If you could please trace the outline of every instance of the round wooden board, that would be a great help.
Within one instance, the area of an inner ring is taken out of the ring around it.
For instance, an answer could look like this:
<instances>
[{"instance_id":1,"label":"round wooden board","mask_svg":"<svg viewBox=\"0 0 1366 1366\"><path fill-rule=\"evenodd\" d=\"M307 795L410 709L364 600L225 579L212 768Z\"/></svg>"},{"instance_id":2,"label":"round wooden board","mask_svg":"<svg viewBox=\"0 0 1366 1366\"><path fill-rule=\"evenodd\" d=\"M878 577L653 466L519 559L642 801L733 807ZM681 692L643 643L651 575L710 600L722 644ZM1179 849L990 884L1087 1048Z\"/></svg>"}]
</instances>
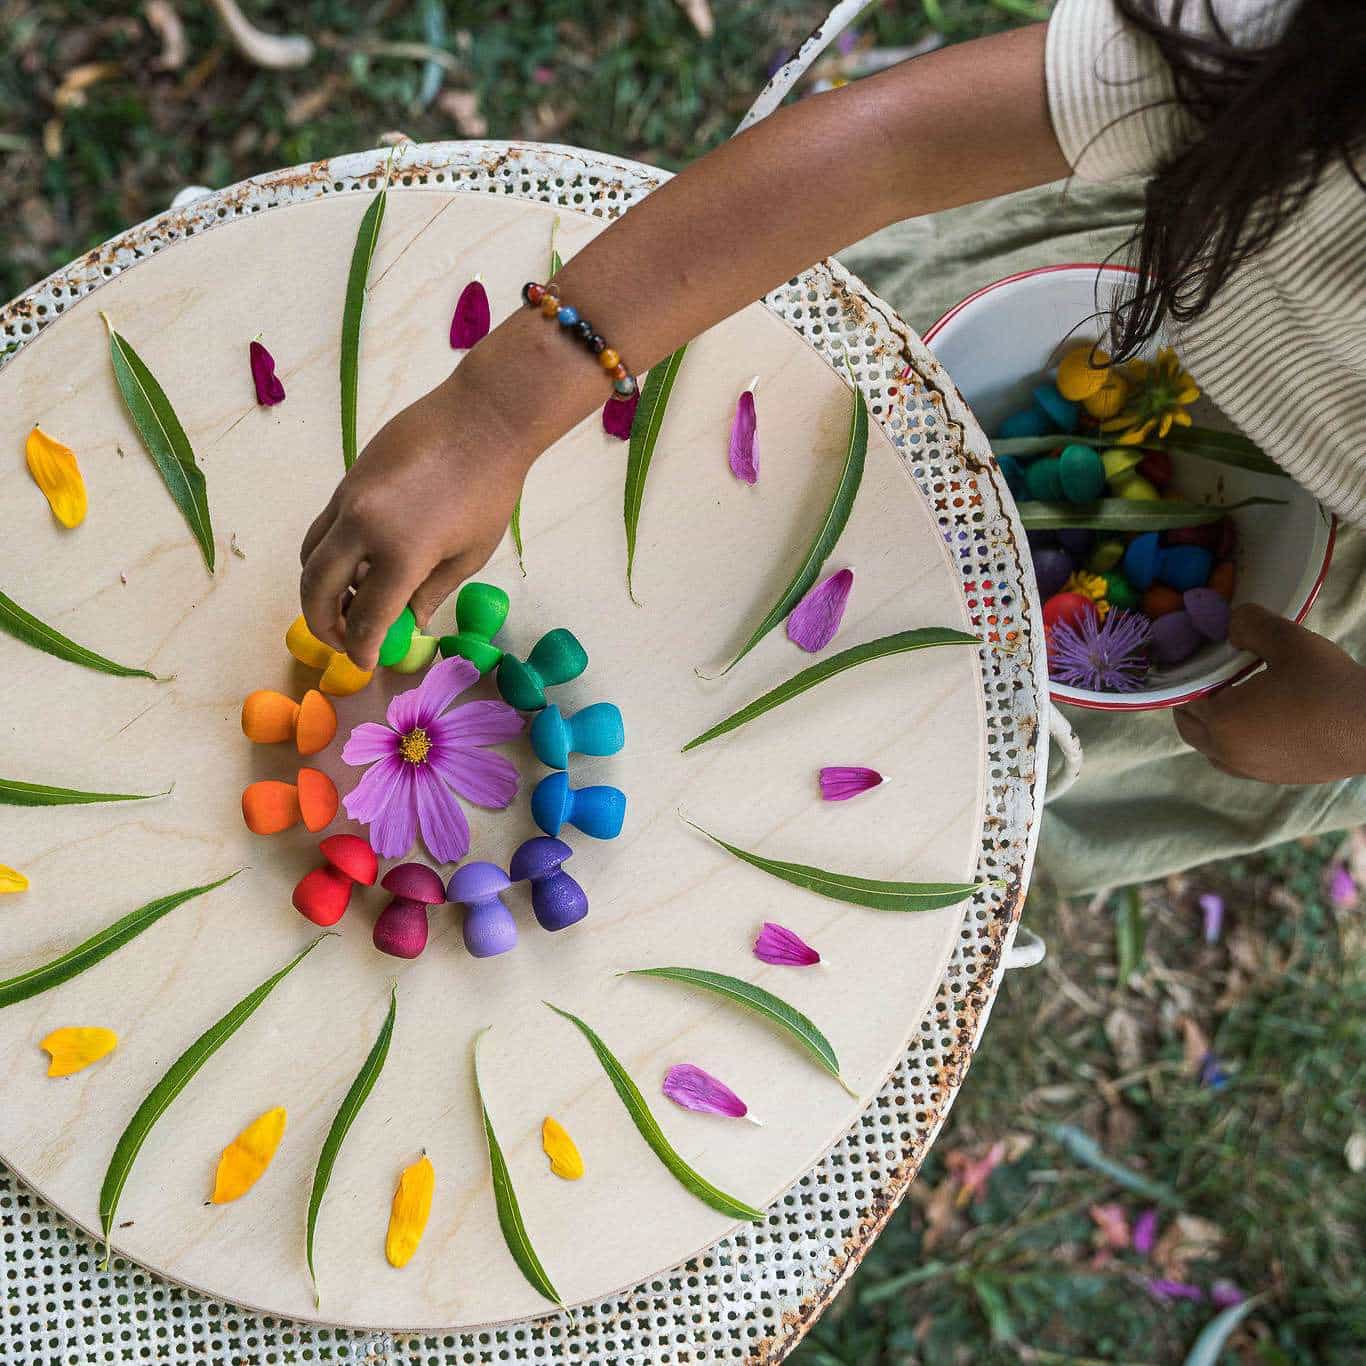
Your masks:
<instances>
[{"instance_id":1,"label":"round wooden board","mask_svg":"<svg viewBox=\"0 0 1366 1366\"><path fill-rule=\"evenodd\" d=\"M442 1330L545 1312L500 1239L472 1086L471 1043L486 1024L485 1085L532 1240L567 1305L603 1296L689 1258L732 1226L678 1185L643 1144L585 1041L541 1001L580 1013L623 1059L682 1155L723 1188L759 1206L775 1200L853 1124L916 1030L956 941L963 912L884 914L818 898L742 865L683 826L679 812L748 849L880 877L968 881L978 863L986 747L978 652L957 646L869 664L699 751L683 756L681 742L811 661L777 631L718 683L693 672L725 660L776 597L824 512L843 457L851 400L845 380L777 317L756 304L693 343L678 381L644 498L634 607L625 593L622 488L626 449L589 420L538 462L524 492L525 580L507 539L482 576L512 595L505 644L520 655L549 627L570 626L589 650L588 672L555 695L564 709L610 699L624 710L628 746L615 758L574 762L574 782L616 782L630 798L624 835L607 844L569 833L593 912L581 926L551 937L534 924L524 886L510 895L523 940L507 957L476 962L464 952L454 909L437 909L429 950L413 964L378 955L369 938L383 895L361 893L338 928L205 1067L152 1131L122 1198L113 1247L174 1280L270 1314L371 1327ZM232 884L180 908L82 977L0 1013L0 1157L77 1224L96 1227L99 1184L118 1136L142 1097L192 1039L313 936L288 902L294 882L317 858L306 831L259 840L242 827L239 793L253 778L293 776L293 749L249 745L238 727L240 699L259 686L300 691L314 680L284 654L281 635L297 610L298 543L341 473L336 355L346 267L367 196L354 194L285 206L182 241L120 274L54 321L0 372L0 589L73 638L112 657L176 676L169 684L106 678L0 637L6 680L0 776L91 789L174 793L153 803L2 811L0 859L28 873L33 889L1 902L0 978L46 961L146 900L246 867ZM361 441L448 371L447 324L461 286L482 271L498 322L547 261L552 210L511 196L394 189L373 266L361 351ZM957 572L918 486L875 422L858 505L829 565L857 572L840 646L918 625L970 627ZM106 311L170 394L205 472L220 561L213 578L120 404L98 308ZM832 1041L859 1102L758 1019L675 985L614 975L664 963L705 967L758 981L810 1015ZM318 1225L316 1310L302 1252L308 1191L323 1135L373 1039L396 979L399 1014L388 1064L341 1152ZM78 451L91 496L89 521L73 533L56 526L22 465L23 440L34 421ZM248 1120L275 1104L289 1108L289 1130L268 1175L236 1205L205 1205L218 1152ZM382 1246L396 1176L425 1147L438 1175L425 1243L405 1271L388 1268ZM679 1112L658 1094L664 1070L682 1060L706 1066L744 1095L765 1127ZM524 741L507 747L525 781L508 813L470 812L475 856L503 862L532 829L525 796L544 771ZM120 1049L78 1076L50 1081L38 1041L56 1026L111 1026ZM728 473L725 442L737 392L758 371L762 477L752 490ZM764 919L791 925L831 960L814 970L766 967L749 950ZM870 764L891 781L847 805L820 802L814 775L826 763ZM388 678L338 706L343 730L321 765L347 790L358 774L339 763L340 739L409 680ZM588 1175L572 1185L550 1175L539 1142L543 1116L557 1116L581 1145ZM274 410L255 406L245 355L259 332L277 357L289 399ZM559 244L566 258L604 226L599 220L562 211Z\"/></svg>"}]
</instances>

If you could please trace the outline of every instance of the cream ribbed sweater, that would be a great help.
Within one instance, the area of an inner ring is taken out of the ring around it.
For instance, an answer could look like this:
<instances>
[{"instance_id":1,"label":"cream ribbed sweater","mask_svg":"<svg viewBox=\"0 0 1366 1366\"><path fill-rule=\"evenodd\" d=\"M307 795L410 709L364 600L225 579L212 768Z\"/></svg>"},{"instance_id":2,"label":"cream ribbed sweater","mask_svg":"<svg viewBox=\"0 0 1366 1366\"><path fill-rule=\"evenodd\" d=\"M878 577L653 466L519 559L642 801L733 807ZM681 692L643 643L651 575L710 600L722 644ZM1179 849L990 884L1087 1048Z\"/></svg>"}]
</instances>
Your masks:
<instances>
[{"instance_id":1,"label":"cream ribbed sweater","mask_svg":"<svg viewBox=\"0 0 1366 1366\"><path fill-rule=\"evenodd\" d=\"M1233 422L1327 506L1354 524L1366 526L1366 193L1341 163L1327 173L1297 218L1280 231L1267 249L1232 275L1207 313L1175 333L1178 351L1196 381ZM1047 87L1052 121L1063 152L1079 177L1099 181L1150 173L1192 127L1174 103L1172 74L1149 39L1126 25L1109 0L1060 0L1050 21L1047 43ZM1253 46L1272 39L1294 5L1263 0L1213 0L1218 18L1238 42ZM1202 22L1206 7L1202 0L1185 6L1193 22Z\"/></svg>"}]
</instances>

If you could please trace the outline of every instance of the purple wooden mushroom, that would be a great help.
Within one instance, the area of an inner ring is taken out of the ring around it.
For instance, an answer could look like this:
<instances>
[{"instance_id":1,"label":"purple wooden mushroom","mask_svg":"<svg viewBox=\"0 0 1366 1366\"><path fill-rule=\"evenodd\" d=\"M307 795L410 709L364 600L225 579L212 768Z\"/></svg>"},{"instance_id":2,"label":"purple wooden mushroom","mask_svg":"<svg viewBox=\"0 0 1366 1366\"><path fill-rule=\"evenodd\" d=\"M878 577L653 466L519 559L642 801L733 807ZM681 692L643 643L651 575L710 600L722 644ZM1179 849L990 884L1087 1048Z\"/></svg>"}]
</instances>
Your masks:
<instances>
[{"instance_id":1,"label":"purple wooden mushroom","mask_svg":"<svg viewBox=\"0 0 1366 1366\"><path fill-rule=\"evenodd\" d=\"M542 836L528 839L515 851L509 866L509 875L513 881L530 880L533 911L540 925L548 931L558 931L582 920L588 913L588 900L581 886L560 867L573 853L572 848L559 839Z\"/></svg>"},{"instance_id":2,"label":"purple wooden mushroom","mask_svg":"<svg viewBox=\"0 0 1366 1366\"><path fill-rule=\"evenodd\" d=\"M1230 617L1230 604L1214 589L1202 586L1189 589L1183 595L1184 608L1196 629L1208 640L1218 642L1227 640Z\"/></svg>"},{"instance_id":3,"label":"purple wooden mushroom","mask_svg":"<svg viewBox=\"0 0 1366 1366\"><path fill-rule=\"evenodd\" d=\"M445 901L445 890L439 876L430 868L417 863L402 863L391 868L381 881L381 886L395 896L374 923L373 940L376 948L385 953L405 959L417 958L425 948L428 938L428 907Z\"/></svg>"},{"instance_id":4,"label":"purple wooden mushroom","mask_svg":"<svg viewBox=\"0 0 1366 1366\"><path fill-rule=\"evenodd\" d=\"M465 864L453 873L447 887L449 900L466 906L463 924L464 943L471 955L480 958L498 955L515 947L517 940L517 927L513 917L500 895L511 887L511 882L506 873L496 865L489 862L476 861Z\"/></svg>"}]
</instances>

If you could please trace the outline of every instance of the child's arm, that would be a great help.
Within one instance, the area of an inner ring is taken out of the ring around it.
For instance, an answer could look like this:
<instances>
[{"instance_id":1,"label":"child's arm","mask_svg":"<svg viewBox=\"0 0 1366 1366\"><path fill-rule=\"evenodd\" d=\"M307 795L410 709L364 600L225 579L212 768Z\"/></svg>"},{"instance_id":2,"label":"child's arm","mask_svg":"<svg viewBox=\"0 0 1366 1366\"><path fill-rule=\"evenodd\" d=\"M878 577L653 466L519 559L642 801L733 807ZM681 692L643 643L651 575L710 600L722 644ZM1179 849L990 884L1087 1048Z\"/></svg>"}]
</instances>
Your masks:
<instances>
[{"instance_id":1,"label":"child's arm","mask_svg":"<svg viewBox=\"0 0 1366 1366\"><path fill-rule=\"evenodd\" d=\"M579 309L638 372L810 264L892 222L1061 178L1069 172L1050 125L1044 82L1044 25L941 50L855 84L784 109L702 159L643 201L574 257L556 277L564 300ZM370 668L386 628L409 601L421 625L448 594L488 559L503 533L525 474L535 457L605 401L610 387L601 368L531 310L521 309L478 344L440 387L386 424L346 476L304 541L301 597L311 630ZM344 619L338 602L353 583L359 588Z\"/></svg>"}]
</instances>

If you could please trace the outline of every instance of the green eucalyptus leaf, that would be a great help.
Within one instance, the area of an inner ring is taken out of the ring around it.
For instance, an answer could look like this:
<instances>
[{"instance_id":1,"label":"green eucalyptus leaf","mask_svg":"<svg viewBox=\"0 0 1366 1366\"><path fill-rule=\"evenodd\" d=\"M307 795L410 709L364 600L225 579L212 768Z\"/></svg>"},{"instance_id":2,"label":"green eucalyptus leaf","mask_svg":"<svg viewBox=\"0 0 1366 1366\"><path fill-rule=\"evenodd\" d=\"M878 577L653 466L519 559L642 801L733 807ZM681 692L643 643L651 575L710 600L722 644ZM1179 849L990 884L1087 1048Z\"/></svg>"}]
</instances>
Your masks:
<instances>
[{"instance_id":1,"label":"green eucalyptus leaf","mask_svg":"<svg viewBox=\"0 0 1366 1366\"><path fill-rule=\"evenodd\" d=\"M1286 471L1264 454L1259 447L1244 436L1195 426L1184 428L1174 426L1165 438L1151 440L1133 448L1140 454L1152 448L1197 455L1217 463L1257 473L1279 477L1289 477ZM995 439L990 444L994 454L1029 457L1048 453L1068 444L1081 444L1100 449L1123 449L1114 436L1056 433L1034 436Z\"/></svg>"},{"instance_id":2,"label":"green eucalyptus leaf","mask_svg":"<svg viewBox=\"0 0 1366 1366\"><path fill-rule=\"evenodd\" d=\"M448 38L444 0L422 0L421 9L424 41L430 48L444 52L447 48ZM445 67L441 61L430 58L424 62L417 100L418 108L425 108L434 101L444 81Z\"/></svg>"},{"instance_id":3,"label":"green eucalyptus leaf","mask_svg":"<svg viewBox=\"0 0 1366 1366\"><path fill-rule=\"evenodd\" d=\"M520 493L511 515L509 527L518 561L518 566L525 579L526 571L524 563L524 549L521 522L522 498Z\"/></svg>"},{"instance_id":4,"label":"green eucalyptus leaf","mask_svg":"<svg viewBox=\"0 0 1366 1366\"><path fill-rule=\"evenodd\" d=\"M1224 1348L1234 1332L1242 1322L1264 1299L1265 1295L1257 1295L1224 1309L1203 1328L1185 1359L1184 1366L1217 1366L1222 1359Z\"/></svg>"},{"instance_id":5,"label":"green eucalyptus leaf","mask_svg":"<svg viewBox=\"0 0 1366 1366\"><path fill-rule=\"evenodd\" d=\"M121 677L138 677L164 682L150 671L121 665L74 642L53 628L27 612L5 594L0 591L0 629L24 643L58 658L94 670Z\"/></svg>"},{"instance_id":6,"label":"green eucalyptus leaf","mask_svg":"<svg viewBox=\"0 0 1366 1366\"><path fill-rule=\"evenodd\" d=\"M304 948L281 969L259 985L198 1037L171 1066L138 1107L119 1139L106 1172L99 1196L99 1211L106 1248L104 1266L108 1268L110 1257L110 1238L120 1198L141 1148L154 1125L202 1067L254 1013L275 988L327 935L320 935Z\"/></svg>"},{"instance_id":7,"label":"green eucalyptus leaf","mask_svg":"<svg viewBox=\"0 0 1366 1366\"><path fill-rule=\"evenodd\" d=\"M174 893L154 900L122 917L54 960L0 983L0 1009L63 984L96 964L139 935L179 905L222 886L236 876L240 869L213 882Z\"/></svg>"},{"instance_id":8,"label":"green eucalyptus leaf","mask_svg":"<svg viewBox=\"0 0 1366 1366\"><path fill-rule=\"evenodd\" d=\"M215 544L207 500L206 483L184 429L163 389L138 355L114 327L107 314L101 313L108 331L112 366L118 387L144 445L196 539L210 574L215 567Z\"/></svg>"},{"instance_id":9,"label":"green eucalyptus leaf","mask_svg":"<svg viewBox=\"0 0 1366 1366\"><path fill-rule=\"evenodd\" d=\"M763 1017L795 1041L852 1096L858 1097L841 1076L837 1055L828 1040L809 1018L778 997L764 989L741 979L701 969L674 966L628 971L625 975L660 978L696 987L713 993Z\"/></svg>"},{"instance_id":10,"label":"green eucalyptus leaf","mask_svg":"<svg viewBox=\"0 0 1366 1366\"><path fill-rule=\"evenodd\" d=\"M1204 505L1182 501L1109 498L1090 504L1032 501L1017 504L1021 520L1027 530L1091 529L1102 531L1133 532L1157 531L1215 523L1231 513L1254 506L1283 506L1286 500L1257 497L1249 497L1228 505Z\"/></svg>"},{"instance_id":11,"label":"green eucalyptus leaf","mask_svg":"<svg viewBox=\"0 0 1366 1366\"><path fill-rule=\"evenodd\" d=\"M689 1165L668 1141L641 1093L623 1066L599 1036L580 1018L547 1002L550 1009L574 1025L585 1037L613 1085L638 1131L666 1168L685 1189L711 1207L733 1218L761 1224L766 1218L764 1212L745 1203L714 1186Z\"/></svg>"},{"instance_id":12,"label":"green eucalyptus leaf","mask_svg":"<svg viewBox=\"0 0 1366 1366\"><path fill-rule=\"evenodd\" d=\"M624 517L627 551L627 588L632 600L636 602L632 581L638 526L646 480L670 396L687 349L687 342L668 357L650 369L641 391L640 401L631 430L624 496Z\"/></svg>"},{"instance_id":13,"label":"green eucalyptus leaf","mask_svg":"<svg viewBox=\"0 0 1366 1366\"><path fill-rule=\"evenodd\" d=\"M91 792L0 778L0 805L33 806L49 806L149 800L168 795L170 788L158 793L138 794Z\"/></svg>"},{"instance_id":14,"label":"green eucalyptus leaf","mask_svg":"<svg viewBox=\"0 0 1366 1366\"><path fill-rule=\"evenodd\" d=\"M314 1288L315 1306L321 1304L314 1264L314 1248L317 1219L341 1147L384 1066L391 1042L396 1013L396 986L392 986L388 1011L373 1045L335 1115L320 1151L309 1198L306 1232L306 1260Z\"/></svg>"},{"instance_id":15,"label":"green eucalyptus leaf","mask_svg":"<svg viewBox=\"0 0 1366 1366\"><path fill-rule=\"evenodd\" d=\"M552 1303L562 1306L562 1301L535 1251L526 1228L504 1155L494 1130L485 1099L479 1072L479 1045L488 1028L476 1035L473 1051L475 1084L490 1161L490 1167L498 1221L508 1250L531 1287Z\"/></svg>"},{"instance_id":16,"label":"green eucalyptus leaf","mask_svg":"<svg viewBox=\"0 0 1366 1366\"><path fill-rule=\"evenodd\" d=\"M1105 1176L1119 1186L1156 1203L1180 1208L1182 1202L1170 1188L1128 1168L1108 1157L1090 1135L1070 1124L1053 1124L1047 1127L1052 1136L1073 1158Z\"/></svg>"},{"instance_id":17,"label":"green eucalyptus leaf","mask_svg":"<svg viewBox=\"0 0 1366 1366\"><path fill-rule=\"evenodd\" d=\"M343 315L340 354L341 423L344 465L349 471L357 457L357 417L360 329L366 300L368 278L385 211L388 171L386 167L385 183L365 211L359 227L349 269Z\"/></svg>"},{"instance_id":18,"label":"green eucalyptus leaf","mask_svg":"<svg viewBox=\"0 0 1366 1366\"><path fill-rule=\"evenodd\" d=\"M685 744L682 752L687 752L739 727L825 681L865 662L905 652L949 644L982 645L979 637L949 628L930 627L905 631L879 638L834 654L800 672Z\"/></svg>"}]
</instances>

